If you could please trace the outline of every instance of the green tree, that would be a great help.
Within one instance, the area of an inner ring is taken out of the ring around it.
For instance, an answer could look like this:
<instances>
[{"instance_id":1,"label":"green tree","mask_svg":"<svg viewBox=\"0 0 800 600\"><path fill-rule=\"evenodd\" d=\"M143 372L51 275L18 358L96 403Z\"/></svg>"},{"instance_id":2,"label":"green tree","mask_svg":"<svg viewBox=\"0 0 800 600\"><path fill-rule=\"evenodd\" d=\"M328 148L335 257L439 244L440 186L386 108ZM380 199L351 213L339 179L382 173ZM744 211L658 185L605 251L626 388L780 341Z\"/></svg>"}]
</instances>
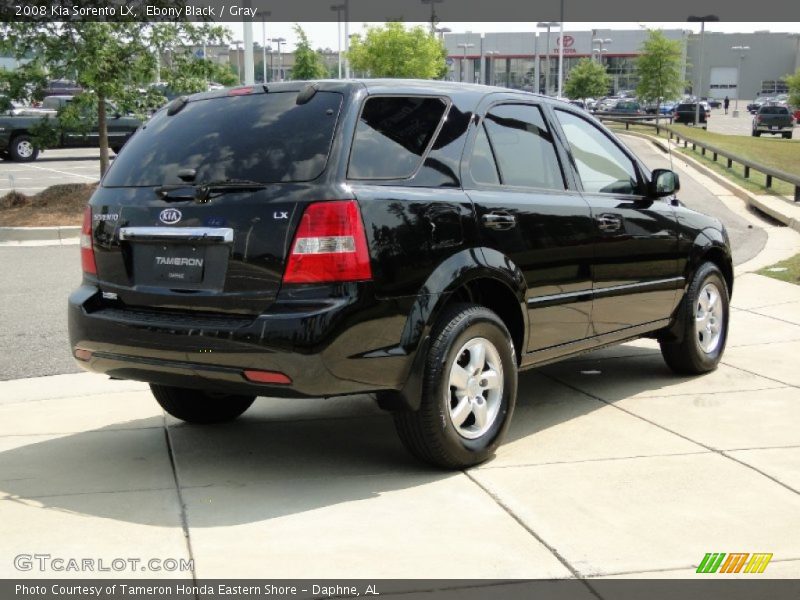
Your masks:
<instances>
[{"instance_id":1,"label":"green tree","mask_svg":"<svg viewBox=\"0 0 800 600\"><path fill-rule=\"evenodd\" d=\"M308 80L319 79L325 77L327 73L321 54L313 49L305 31L297 24L294 25L294 31L298 38L298 43L294 55L294 63L291 76L293 80Z\"/></svg>"},{"instance_id":2,"label":"green tree","mask_svg":"<svg viewBox=\"0 0 800 600\"><path fill-rule=\"evenodd\" d=\"M786 77L786 81L789 91L789 104L796 108L800 108L800 68L794 74Z\"/></svg>"},{"instance_id":3,"label":"green tree","mask_svg":"<svg viewBox=\"0 0 800 600\"><path fill-rule=\"evenodd\" d=\"M656 102L656 115L659 115L659 107L662 100L675 98L681 94L685 87L685 81L682 76L682 67L683 59L681 42L677 40L670 40L659 30L649 30L649 34L642 46L640 55L636 61L636 70L639 82L636 89L638 97L646 102Z\"/></svg>"},{"instance_id":4,"label":"green tree","mask_svg":"<svg viewBox=\"0 0 800 600\"><path fill-rule=\"evenodd\" d=\"M568 79L565 84L564 90L567 98L585 100L586 98L603 96L607 93L610 83L610 77L606 71L605 66L588 58L583 58L570 70Z\"/></svg>"},{"instance_id":5,"label":"green tree","mask_svg":"<svg viewBox=\"0 0 800 600\"><path fill-rule=\"evenodd\" d=\"M373 77L434 79L443 77L447 73L446 51L441 41L431 34L427 28L419 26L408 29L400 22L389 22L383 27L367 26L365 33L353 36L348 55L353 70L366 73Z\"/></svg>"},{"instance_id":6,"label":"green tree","mask_svg":"<svg viewBox=\"0 0 800 600\"><path fill-rule=\"evenodd\" d=\"M160 72L165 82L178 91L189 92L203 90L210 75L217 76L221 69L209 61L192 56L192 47L204 42L210 44L226 41L229 33L224 28L203 23L153 23L126 21L104 22L40 22L0 23L0 49L19 59L29 59L14 73L14 98L39 94L49 78L73 78L84 90L75 100L75 105L89 106L96 118L99 135L101 176L107 170L109 161L107 101L113 102L120 110L134 111L142 105L141 87L154 80L159 69L158 56L169 56L168 64L160 66Z\"/></svg>"}]
</instances>

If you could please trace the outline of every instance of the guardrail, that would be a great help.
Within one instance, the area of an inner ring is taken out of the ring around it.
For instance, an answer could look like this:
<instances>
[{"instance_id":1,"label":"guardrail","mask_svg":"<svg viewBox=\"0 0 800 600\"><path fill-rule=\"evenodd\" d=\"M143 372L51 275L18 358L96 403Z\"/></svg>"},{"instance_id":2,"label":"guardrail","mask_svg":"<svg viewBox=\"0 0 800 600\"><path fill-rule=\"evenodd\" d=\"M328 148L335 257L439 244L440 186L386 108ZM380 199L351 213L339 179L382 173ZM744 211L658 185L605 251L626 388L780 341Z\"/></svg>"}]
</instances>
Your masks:
<instances>
[{"instance_id":1,"label":"guardrail","mask_svg":"<svg viewBox=\"0 0 800 600\"><path fill-rule=\"evenodd\" d=\"M668 133L670 140L675 140L677 144L683 143L686 149L690 143L694 152L699 147L703 156L710 152L713 156L713 161L717 162L719 157L726 159L728 169L732 168L734 163L742 164L744 170L744 177L749 180L751 171L761 172L765 177L765 188L772 188L773 179L786 182L794 187L794 202L800 202L800 176L760 164L715 146L692 138L680 132L675 131L670 124L664 125L648 122L655 119L655 115L649 115L645 117L606 117L596 113L597 118L602 121L624 123L628 131L632 123L654 128L659 136L662 129Z\"/></svg>"}]
</instances>

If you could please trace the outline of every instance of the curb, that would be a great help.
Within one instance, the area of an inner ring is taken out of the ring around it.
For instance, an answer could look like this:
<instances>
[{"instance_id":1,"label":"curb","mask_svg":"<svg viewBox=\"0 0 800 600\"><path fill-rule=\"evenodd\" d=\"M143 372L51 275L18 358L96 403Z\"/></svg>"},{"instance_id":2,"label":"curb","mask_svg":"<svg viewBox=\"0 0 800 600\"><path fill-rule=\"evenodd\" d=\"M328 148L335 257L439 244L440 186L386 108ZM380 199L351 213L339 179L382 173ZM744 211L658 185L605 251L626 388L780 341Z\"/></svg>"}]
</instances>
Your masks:
<instances>
[{"instance_id":1,"label":"curb","mask_svg":"<svg viewBox=\"0 0 800 600\"><path fill-rule=\"evenodd\" d=\"M53 227L0 227L0 242L23 242L27 241L56 242L61 242L78 238L80 236L81 226L55 226Z\"/></svg>"},{"instance_id":2,"label":"curb","mask_svg":"<svg viewBox=\"0 0 800 600\"><path fill-rule=\"evenodd\" d=\"M781 205L795 208L794 203L777 196L770 202L760 198L707 167L695 158L680 151L678 155L687 162L736 196L745 201L747 205L753 207L790 228L800 233L800 217L794 217L780 210ZM637 132L632 135L648 140L665 153L670 152L663 140L645 134Z\"/></svg>"}]
</instances>

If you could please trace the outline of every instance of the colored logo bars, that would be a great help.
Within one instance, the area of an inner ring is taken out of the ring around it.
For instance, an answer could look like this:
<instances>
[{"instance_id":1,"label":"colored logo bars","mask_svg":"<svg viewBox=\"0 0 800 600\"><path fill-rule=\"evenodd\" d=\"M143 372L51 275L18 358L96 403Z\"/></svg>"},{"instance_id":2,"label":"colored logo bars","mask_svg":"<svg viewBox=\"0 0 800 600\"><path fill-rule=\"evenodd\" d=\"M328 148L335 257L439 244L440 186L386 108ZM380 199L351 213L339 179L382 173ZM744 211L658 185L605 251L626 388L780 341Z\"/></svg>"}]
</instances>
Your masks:
<instances>
[{"instance_id":1,"label":"colored logo bars","mask_svg":"<svg viewBox=\"0 0 800 600\"><path fill-rule=\"evenodd\" d=\"M748 573L763 573L773 556L773 553L732 553L728 554L724 553L706 553L695 572L700 573L737 573L741 572Z\"/></svg>"}]
</instances>

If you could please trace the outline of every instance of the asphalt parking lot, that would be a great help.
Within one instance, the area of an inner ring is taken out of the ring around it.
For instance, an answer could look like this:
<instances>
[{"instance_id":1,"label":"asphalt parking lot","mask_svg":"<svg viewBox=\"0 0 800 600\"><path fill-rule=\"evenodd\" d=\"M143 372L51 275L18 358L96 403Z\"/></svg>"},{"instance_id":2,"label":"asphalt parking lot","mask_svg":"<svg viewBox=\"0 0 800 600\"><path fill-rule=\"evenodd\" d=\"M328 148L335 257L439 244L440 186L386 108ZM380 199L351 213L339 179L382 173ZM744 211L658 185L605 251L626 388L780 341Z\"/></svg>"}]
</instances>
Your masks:
<instances>
[{"instance_id":1,"label":"asphalt parking lot","mask_svg":"<svg viewBox=\"0 0 800 600\"><path fill-rule=\"evenodd\" d=\"M712 109L710 118L708 118L708 132L719 133L730 135L738 135L747 136L751 135L752 129L753 115L747 112L746 107L749 101L740 101L739 117L733 117L733 108L734 104L732 101L729 110L729 114L725 115L723 109ZM800 124L796 124L794 129L793 140L800 139ZM780 136L765 136L766 139L773 137L781 140Z\"/></svg>"},{"instance_id":2,"label":"asphalt parking lot","mask_svg":"<svg viewBox=\"0 0 800 600\"><path fill-rule=\"evenodd\" d=\"M99 149L89 148L71 149L47 150L35 161L28 163L21 163L8 160L0 161L0 196L13 190L31 195L53 185L68 183L91 183L99 180Z\"/></svg>"}]
</instances>

